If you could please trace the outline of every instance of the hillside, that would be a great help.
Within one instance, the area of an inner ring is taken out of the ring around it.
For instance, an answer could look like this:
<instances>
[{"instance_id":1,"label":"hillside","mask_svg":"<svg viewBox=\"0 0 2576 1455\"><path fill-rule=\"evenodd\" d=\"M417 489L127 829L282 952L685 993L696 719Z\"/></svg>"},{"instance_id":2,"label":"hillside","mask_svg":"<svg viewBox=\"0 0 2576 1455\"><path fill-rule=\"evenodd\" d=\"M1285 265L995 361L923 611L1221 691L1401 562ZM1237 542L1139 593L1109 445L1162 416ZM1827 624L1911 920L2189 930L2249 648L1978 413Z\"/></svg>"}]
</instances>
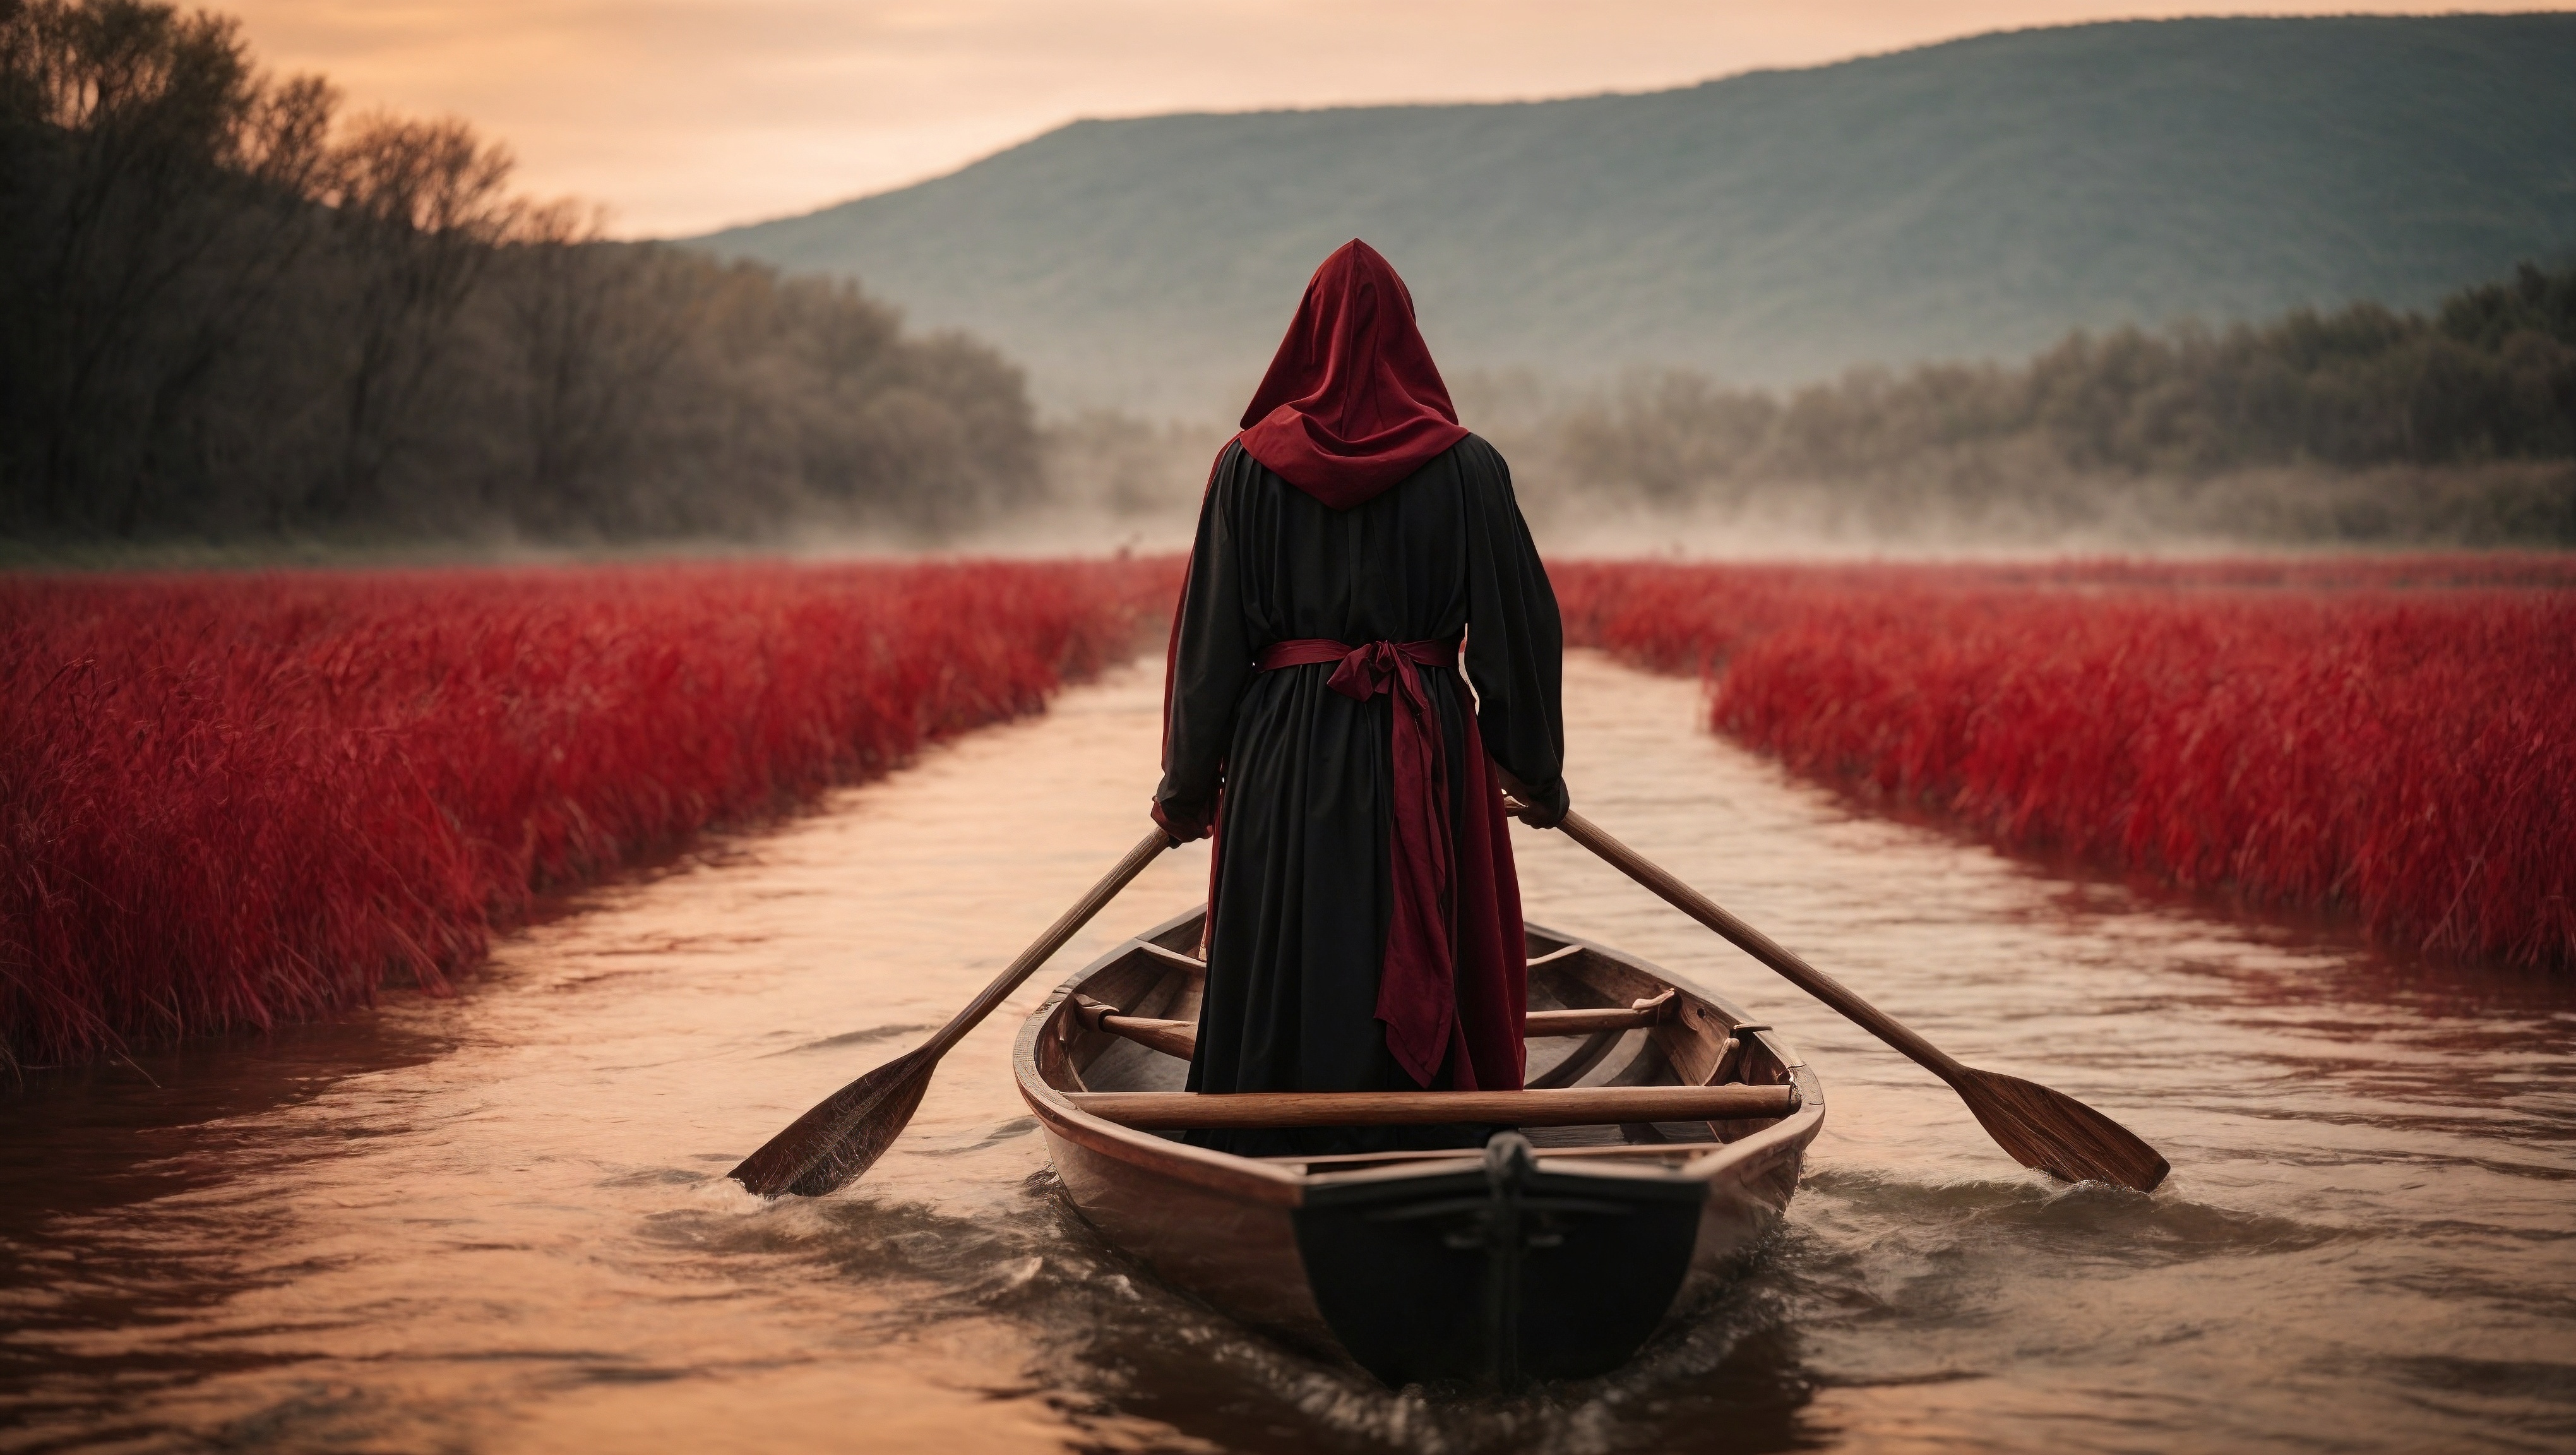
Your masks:
<instances>
[{"instance_id":1,"label":"hillside","mask_svg":"<svg viewBox=\"0 0 2576 1455\"><path fill-rule=\"evenodd\" d=\"M931 182L693 241L723 253L855 276L922 326L970 328L1028 365L1041 402L1195 415L1229 411L1249 392L1313 264L1348 236L1366 236L1407 274L1433 346L1450 372L1520 366L1577 378L1635 363L1683 364L1741 384L1798 383L1863 363L2025 355L2077 327L2259 317L2362 297L2419 307L2459 284L2576 247L2576 15L2145 21L2002 33L1810 70L1755 72L1680 90L1521 104L1359 108L1078 122Z\"/></svg>"}]
</instances>

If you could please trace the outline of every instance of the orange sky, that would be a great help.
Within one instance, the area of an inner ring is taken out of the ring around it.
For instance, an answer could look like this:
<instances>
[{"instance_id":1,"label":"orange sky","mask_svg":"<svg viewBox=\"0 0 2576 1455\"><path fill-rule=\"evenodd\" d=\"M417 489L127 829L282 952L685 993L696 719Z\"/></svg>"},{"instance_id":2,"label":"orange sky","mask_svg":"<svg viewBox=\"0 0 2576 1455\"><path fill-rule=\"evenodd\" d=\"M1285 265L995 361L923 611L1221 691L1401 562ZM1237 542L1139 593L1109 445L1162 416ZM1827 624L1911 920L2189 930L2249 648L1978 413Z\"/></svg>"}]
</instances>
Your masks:
<instances>
[{"instance_id":1,"label":"orange sky","mask_svg":"<svg viewBox=\"0 0 2576 1455\"><path fill-rule=\"evenodd\" d=\"M517 150L526 189L605 202L620 234L672 234L789 213L935 175L1075 117L1407 100L1516 98L1669 87L1756 67L1807 65L1994 29L2143 15L2211 13L2205 6L2065 0L1831 0L1757 7L1669 0L219 0L210 7L242 17L257 54L278 70L326 72L359 104L464 116ZM2333 11L2423 11L2426 5L2339 0ZM2299 7L2255 5L2226 13L2295 13Z\"/></svg>"}]
</instances>

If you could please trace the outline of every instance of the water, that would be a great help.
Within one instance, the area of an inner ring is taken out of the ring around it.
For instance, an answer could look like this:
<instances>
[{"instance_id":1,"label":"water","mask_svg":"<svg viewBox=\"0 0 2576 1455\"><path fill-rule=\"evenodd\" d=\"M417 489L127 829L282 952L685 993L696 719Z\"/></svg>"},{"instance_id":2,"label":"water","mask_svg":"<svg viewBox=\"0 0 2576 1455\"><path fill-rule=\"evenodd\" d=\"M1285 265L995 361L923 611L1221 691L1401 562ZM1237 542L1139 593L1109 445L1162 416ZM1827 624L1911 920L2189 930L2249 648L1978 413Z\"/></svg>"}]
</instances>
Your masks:
<instances>
[{"instance_id":1,"label":"water","mask_svg":"<svg viewBox=\"0 0 2576 1455\"><path fill-rule=\"evenodd\" d=\"M1976 1065L2038 1078L2107 1109L2166 1151L2176 1172L2155 1195L2056 1186L2003 1160L1946 1090L1556 837L1516 829L1531 917L1644 953L1771 1016L1820 1067L1831 1110L1787 1223L1747 1282L1617 1376L1510 1400L1392 1392L1254 1337L1133 1272L1062 1209L1007 1071L1008 1040L1045 988L1105 945L1202 897L1204 848L1168 857L945 1063L911 1130L863 1184L830 1200L759 1203L721 1173L790 1117L939 1022L1138 837L1155 757L1157 676L1135 669L1065 695L1049 717L977 735L777 831L739 837L586 899L511 941L461 1000L397 997L365 1017L36 1081L0 1115L0 1449L442 1451L870 1448L1153 1450L2566 1449L2576 1423L2576 995L2532 977L2404 966L2328 930L2248 920L2016 864L1935 830L1865 816L1696 730L1697 689L1578 657L1568 671L1574 786L1584 811Z\"/></svg>"}]
</instances>

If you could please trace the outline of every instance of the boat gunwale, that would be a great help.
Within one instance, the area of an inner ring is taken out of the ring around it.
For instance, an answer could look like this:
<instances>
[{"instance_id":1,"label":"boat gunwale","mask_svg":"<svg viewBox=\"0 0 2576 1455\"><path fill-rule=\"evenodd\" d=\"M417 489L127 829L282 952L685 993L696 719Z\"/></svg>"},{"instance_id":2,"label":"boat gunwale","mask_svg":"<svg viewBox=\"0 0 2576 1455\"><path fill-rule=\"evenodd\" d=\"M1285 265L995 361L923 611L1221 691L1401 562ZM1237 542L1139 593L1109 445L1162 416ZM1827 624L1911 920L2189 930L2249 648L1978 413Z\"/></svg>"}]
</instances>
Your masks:
<instances>
[{"instance_id":1,"label":"boat gunwale","mask_svg":"<svg viewBox=\"0 0 2576 1455\"><path fill-rule=\"evenodd\" d=\"M1335 1172L1290 1171L1296 1162L1270 1163L1194 1146L1128 1128L1079 1109L1038 1068L1040 1037L1058 1033L1076 993L1092 979L1137 954L1141 945L1171 953L1161 941L1202 918L1202 904L1116 943L1067 978L1025 1019L1014 1044L1013 1069L1025 1102L1049 1131L1114 1160L1249 1202L1293 1208L1303 1205L1308 1189L1371 1184L1457 1171L1455 1158L1438 1157ZM1532 923L1528 933L1564 948L1581 948L1673 988L1717 1014L1731 1032L1747 1023L1799 1092L1799 1108L1768 1126L1677 1166L1623 1167L1598 1158L1540 1158L1552 1173L1602 1177L1605 1181L1716 1182L1743 1164L1767 1159L1783 1146L1803 1146L1817 1136L1825 1108L1820 1079L1785 1038L1730 1000L1642 957Z\"/></svg>"},{"instance_id":2,"label":"boat gunwale","mask_svg":"<svg viewBox=\"0 0 2576 1455\"><path fill-rule=\"evenodd\" d=\"M1136 1131L1080 1110L1039 1072L1037 1054L1040 1037L1051 1032L1069 1011L1074 993L1091 979L1133 955L1140 944L1154 942L1199 919L1206 912L1203 904L1116 943L1058 985L1024 1021L1014 1045L1013 1070L1025 1103L1049 1130L1113 1160L1247 1201L1290 1208L1302 1205L1308 1178L1286 1169Z\"/></svg>"}]
</instances>

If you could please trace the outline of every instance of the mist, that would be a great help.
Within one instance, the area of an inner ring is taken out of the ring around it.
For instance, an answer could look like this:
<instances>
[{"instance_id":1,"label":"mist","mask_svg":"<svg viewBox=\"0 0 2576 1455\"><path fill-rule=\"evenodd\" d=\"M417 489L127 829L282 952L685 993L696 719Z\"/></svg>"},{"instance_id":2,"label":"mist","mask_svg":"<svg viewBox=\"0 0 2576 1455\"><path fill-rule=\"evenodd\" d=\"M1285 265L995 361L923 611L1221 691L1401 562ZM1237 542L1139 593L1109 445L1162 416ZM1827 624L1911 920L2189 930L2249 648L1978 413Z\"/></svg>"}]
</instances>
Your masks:
<instances>
[{"instance_id":1,"label":"mist","mask_svg":"<svg viewBox=\"0 0 2576 1455\"><path fill-rule=\"evenodd\" d=\"M2523 266L2510 278L2457 290L2430 313L2400 313L2366 301L2327 314L2303 309L2260 324L2073 335L2020 364L1960 363L1854 371L1793 391L1734 388L1693 370L1636 368L1606 380L1571 385L1527 371L1463 373L1450 381L1461 419L1505 453L1525 512L1548 549L1589 554L1733 555L2175 550L2315 546L2528 546L2576 544L2576 266ZM1184 543L1212 453L1230 433L1216 421L1189 425L1093 411L1044 426L1050 514L1146 544Z\"/></svg>"}]
</instances>

